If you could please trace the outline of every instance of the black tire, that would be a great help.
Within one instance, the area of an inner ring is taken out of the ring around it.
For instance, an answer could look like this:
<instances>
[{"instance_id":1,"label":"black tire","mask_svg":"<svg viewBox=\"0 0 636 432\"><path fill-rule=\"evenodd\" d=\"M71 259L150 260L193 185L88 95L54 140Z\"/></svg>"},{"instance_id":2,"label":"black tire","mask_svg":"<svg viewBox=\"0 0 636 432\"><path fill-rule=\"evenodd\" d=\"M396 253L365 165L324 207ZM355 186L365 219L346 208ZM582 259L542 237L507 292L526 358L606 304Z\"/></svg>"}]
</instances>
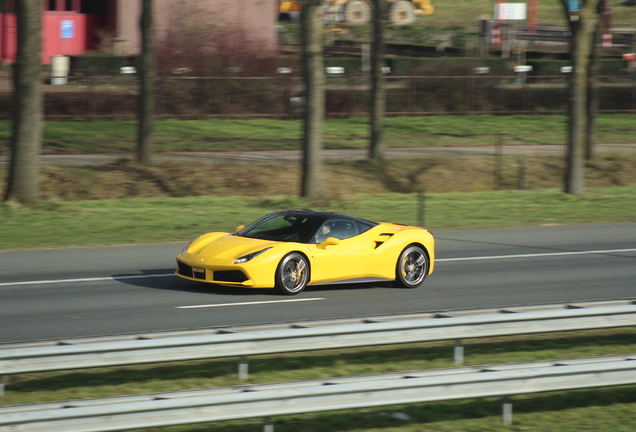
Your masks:
<instances>
[{"instance_id":1,"label":"black tire","mask_svg":"<svg viewBox=\"0 0 636 432\"><path fill-rule=\"evenodd\" d=\"M309 264L306 257L302 254L293 252L287 255L282 259L277 268L275 278L275 288L278 293L286 295L295 295L303 291L309 281Z\"/></svg>"},{"instance_id":2,"label":"black tire","mask_svg":"<svg viewBox=\"0 0 636 432\"><path fill-rule=\"evenodd\" d=\"M422 284L429 270L429 258L425 250L420 245L410 245L404 249L400 255L396 264L396 281L398 285L407 288L417 288Z\"/></svg>"}]
</instances>

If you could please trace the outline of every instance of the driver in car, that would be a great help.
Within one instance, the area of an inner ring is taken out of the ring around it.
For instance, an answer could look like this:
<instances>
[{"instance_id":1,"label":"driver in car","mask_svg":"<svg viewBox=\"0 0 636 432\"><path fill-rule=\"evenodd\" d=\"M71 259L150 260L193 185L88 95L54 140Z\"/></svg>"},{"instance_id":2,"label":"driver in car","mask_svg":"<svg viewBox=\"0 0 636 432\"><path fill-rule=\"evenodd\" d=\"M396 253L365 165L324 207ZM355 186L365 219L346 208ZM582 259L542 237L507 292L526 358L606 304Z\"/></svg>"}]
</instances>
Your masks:
<instances>
[{"instance_id":1,"label":"driver in car","mask_svg":"<svg viewBox=\"0 0 636 432\"><path fill-rule=\"evenodd\" d=\"M316 243L320 243L327 239L329 237L331 237L330 232L331 234L332 222L327 222L322 226L318 232L315 237L316 241Z\"/></svg>"}]
</instances>

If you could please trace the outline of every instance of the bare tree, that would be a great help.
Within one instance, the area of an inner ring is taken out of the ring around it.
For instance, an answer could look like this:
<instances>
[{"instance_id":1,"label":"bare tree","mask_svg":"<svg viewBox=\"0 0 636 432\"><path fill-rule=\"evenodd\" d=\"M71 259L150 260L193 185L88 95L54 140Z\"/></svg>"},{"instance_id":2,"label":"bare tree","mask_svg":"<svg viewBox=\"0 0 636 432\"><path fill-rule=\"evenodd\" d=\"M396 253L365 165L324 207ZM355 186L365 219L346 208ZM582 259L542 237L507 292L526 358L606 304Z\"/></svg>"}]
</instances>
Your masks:
<instances>
[{"instance_id":1,"label":"bare tree","mask_svg":"<svg viewBox=\"0 0 636 432\"><path fill-rule=\"evenodd\" d=\"M303 0L302 6L301 25L303 52L302 60L305 89L305 101L303 139L302 178L301 191L302 197L318 197L323 195L323 178L322 174L323 160L322 130L325 113L325 76L322 43L322 35L323 21L318 12L318 7L323 2L319 0Z\"/></svg>"},{"instance_id":2,"label":"bare tree","mask_svg":"<svg viewBox=\"0 0 636 432\"><path fill-rule=\"evenodd\" d=\"M567 0L561 0L569 25L571 33L571 41L570 54L573 67L570 79L569 94L569 131L567 151L564 191L571 194L581 194L585 192L584 169L584 157L585 135L587 131L588 89L590 61L594 47L594 35L600 18L598 11L599 2L604 0L581 0L578 4L579 9L574 11L570 10L569 5L574 2Z\"/></svg>"},{"instance_id":3,"label":"bare tree","mask_svg":"<svg viewBox=\"0 0 636 432\"><path fill-rule=\"evenodd\" d=\"M152 165L153 161L152 131L155 112L155 90L156 72L155 47L153 17L153 0L142 0L142 12L140 22L142 44L141 63L141 79L140 86L138 136L137 158L138 162L143 165Z\"/></svg>"},{"instance_id":4,"label":"bare tree","mask_svg":"<svg viewBox=\"0 0 636 432\"><path fill-rule=\"evenodd\" d=\"M11 158L5 201L15 201L27 204L33 203L39 200L39 176L40 156L42 144L42 129L43 113L41 71L41 48L42 44L41 35L41 12L42 4L41 0L15 0L15 11L17 22L17 54L13 72L14 92L14 114L11 143Z\"/></svg>"},{"instance_id":5,"label":"bare tree","mask_svg":"<svg viewBox=\"0 0 636 432\"><path fill-rule=\"evenodd\" d=\"M369 150L369 158L375 160L382 160L383 156L383 124L386 108L386 99L383 70L384 62L384 37L383 33L384 29L383 23L386 0L373 0L373 34L371 62L371 140Z\"/></svg>"}]
</instances>

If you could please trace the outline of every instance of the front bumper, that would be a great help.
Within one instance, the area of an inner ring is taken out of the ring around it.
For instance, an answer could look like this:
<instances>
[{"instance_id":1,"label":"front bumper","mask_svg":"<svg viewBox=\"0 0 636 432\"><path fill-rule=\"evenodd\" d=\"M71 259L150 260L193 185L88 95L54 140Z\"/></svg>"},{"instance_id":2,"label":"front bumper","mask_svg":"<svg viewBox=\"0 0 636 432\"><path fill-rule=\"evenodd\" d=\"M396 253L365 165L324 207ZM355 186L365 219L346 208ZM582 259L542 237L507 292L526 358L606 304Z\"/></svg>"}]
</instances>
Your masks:
<instances>
[{"instance_id":1,"label":"front bumper","mask_svg":"<svg viewBox=\"0 0 636 432\"><path fill-rule=\"evenodd\" d=\"M243 268L231 268L204 266L195 266L177 259L177 267L175 274L185 279L229 286L255 287L256 283L250 277L247 271Z\"/></svg>"}]
</instances>

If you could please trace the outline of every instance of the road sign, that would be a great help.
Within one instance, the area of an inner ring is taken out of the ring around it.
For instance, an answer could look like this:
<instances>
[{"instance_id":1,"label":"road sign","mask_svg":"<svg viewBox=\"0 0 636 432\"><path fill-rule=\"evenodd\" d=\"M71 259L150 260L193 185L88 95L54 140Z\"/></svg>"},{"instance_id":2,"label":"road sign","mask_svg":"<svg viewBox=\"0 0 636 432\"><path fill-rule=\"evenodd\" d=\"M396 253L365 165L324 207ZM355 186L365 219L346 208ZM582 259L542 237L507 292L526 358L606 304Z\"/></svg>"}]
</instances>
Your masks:
<instances>
[{"instance_id":1,"label":"road sign","mask_svg":"<svg viewBox=\"0 0 636 432\"><path fill-rule=\"evenodd\" d=\"M63 40L64 39L74 38L75 34L75 31L74 20L63 20L61 21L60 22L60 36Z\"/></svg>"},{"instance_id":2,"label":"road sign","mask_svg":"<svg viewBox=\"0 0 636 432\"><path fill-rule=\"evenodd\" d=\"M527 7L526 3L499 3L495 5L495 11L494 15L496 20L500 21L519 20L527 20Z\"/></svg>"}]
</instances>

